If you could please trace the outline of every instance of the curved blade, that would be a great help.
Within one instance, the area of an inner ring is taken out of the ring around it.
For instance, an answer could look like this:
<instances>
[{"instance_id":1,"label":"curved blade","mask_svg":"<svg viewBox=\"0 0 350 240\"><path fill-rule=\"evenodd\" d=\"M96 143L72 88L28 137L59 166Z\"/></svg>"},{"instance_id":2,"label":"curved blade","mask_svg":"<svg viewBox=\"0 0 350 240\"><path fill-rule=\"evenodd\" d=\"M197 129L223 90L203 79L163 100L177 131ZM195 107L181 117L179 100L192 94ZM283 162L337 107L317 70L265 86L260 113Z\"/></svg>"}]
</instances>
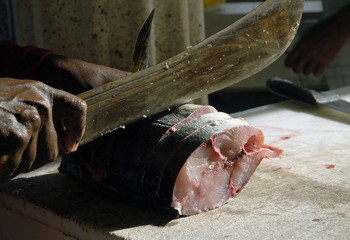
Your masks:
<instances>
[{"instance_id":1,"label":"curved blade","mask_svg":"<svg viewBox=\"0 0 350 240\"><path fill-rule=\"evenodd\" d=\"M181 53L157 65L132 74L121 79L80 94L81 98L85 99L88 105L87 127L82 143L88 142L119 127L164 110L170 107L179 105L194 99L216 91L238 82L258 72L273 62L283 53L293 40L299 25L303 10L304 0L267 0L253 11L228 27Z\"/></svg>"},{"instance_id":2,"label":"curved blade","mask_svg":"<svg viewBox=\"0 0 350 240\"><path fill-rule=\"evenodd\" d=\"M154 12L154 8L142 26L139 32L135 46L133 57L133 64L131 70L131 72L135 72L139 71L148 67L149 57L149 42L150 40L151 28L153 20Z\"/></svg>"}]
</instances>

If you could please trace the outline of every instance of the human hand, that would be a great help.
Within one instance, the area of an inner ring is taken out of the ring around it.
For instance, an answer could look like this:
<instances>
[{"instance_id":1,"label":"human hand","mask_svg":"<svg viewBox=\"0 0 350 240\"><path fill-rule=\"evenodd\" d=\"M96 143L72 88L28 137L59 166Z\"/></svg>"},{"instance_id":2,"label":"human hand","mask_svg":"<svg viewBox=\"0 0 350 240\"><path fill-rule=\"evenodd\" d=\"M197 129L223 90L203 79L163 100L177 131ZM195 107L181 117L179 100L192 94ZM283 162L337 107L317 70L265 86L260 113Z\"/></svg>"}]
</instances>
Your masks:
<instances>
[{"instance_id":1,"label":"human hand","mask_svg":"<svg viewBox=\"0 0 350 240\"><path fill-rule=\"evenodd\" d=\"M45 57L40 67L39 76L39 80L53 87L64 90L71 93L76 94L123 77L130 73L105 66L89 63L81 60L52 54Z\"/></svg>"},{"instance_id":2,"label":"human hand","mask_svg":"<svg viewBox=\"0 0 350 240\"><path fill-rule=\"evenodd\" d=\"M298 73L302 72L307 75L312 73L318 77L323 73L328 65L334 58L342 48L349 34L347 30L339 25L339 20L335 17L331 17L317 24L303 37L301 39L288 55L286 62L286 67L293 67L294 72Z\"/></svg>"},{"instance_id":3,"label":"human hand","mask_svg":"<svg viewBox=\"0 0 350 240\"><path fill-rule=\"evenodd\" d=\"M71 152L76 150L85 130L87 105L83 100L66 92L52 88L40 82L29 80L20 80L8 78L0 78L0 181L29 170L33 167L37 167L56 158L60 154Z\"/></svg>"}]
</instances>

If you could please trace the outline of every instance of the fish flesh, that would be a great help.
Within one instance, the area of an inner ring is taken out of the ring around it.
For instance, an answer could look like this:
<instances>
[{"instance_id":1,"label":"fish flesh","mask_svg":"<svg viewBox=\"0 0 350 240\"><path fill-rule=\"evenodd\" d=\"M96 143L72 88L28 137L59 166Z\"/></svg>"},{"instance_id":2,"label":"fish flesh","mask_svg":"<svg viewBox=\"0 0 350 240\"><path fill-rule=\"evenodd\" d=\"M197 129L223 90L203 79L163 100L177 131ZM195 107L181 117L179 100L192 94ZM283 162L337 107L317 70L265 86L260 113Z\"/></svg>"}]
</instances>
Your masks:
<instances>
[{"instance_id":1,"label":"fish flesh","mask_svg":"<svg viewBox=\"0 0 350 240\"><path fill-rule=\"evenodd\" d=\"M236 195L244 186L248 181L263 158L266 157L274 158L279 157L282 153L281 149L264 145L264 136L260 129L250 126L241 119L234 119L230 121L228 126L223 126L221 131L213 135L210 139L203 143L191 154L182 167L178 175L174 186L173 197L171 205L182 215L191 215L216 208L226 203Z\"/></svg>"},{"instance_id":2,"label":"fish flesh","mask_svg":"<svg viewBox=\"0 0 350 240\"><path fill-rule=\"evenodd\" d=\"M240 192L264 157L279 158L284 150L264 144L264 136L261 130L248 124L244 119L232 117L226 113L218 112L214 107L190 104L186 104L179 107L142 120L111 133L79 148L76 152L65 155L62 160L60 171L69 175L96 182L119 194L136 199L144 199L153 204L173 211L180 215L193 215L219 207L231 200L236 194Z\"/></svg>"}]
</instances>

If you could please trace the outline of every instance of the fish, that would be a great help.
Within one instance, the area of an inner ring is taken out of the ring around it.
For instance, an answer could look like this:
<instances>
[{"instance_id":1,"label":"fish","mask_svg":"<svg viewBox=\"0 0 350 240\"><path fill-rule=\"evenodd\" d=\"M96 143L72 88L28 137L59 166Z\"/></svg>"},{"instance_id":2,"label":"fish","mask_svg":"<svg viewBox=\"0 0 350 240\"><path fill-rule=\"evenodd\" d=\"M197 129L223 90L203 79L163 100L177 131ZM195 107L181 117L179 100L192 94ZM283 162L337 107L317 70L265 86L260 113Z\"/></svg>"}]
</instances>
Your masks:
<instances>
[{"instance_id":1,"label":"fish","mask_svg":"<svg viewBox=\"0 0 350 240\"><path fill-rule=\"evenodd\" d=\"M179 107L160 113L129 125L124 129L119 129L79 148L76 152L63 156L59 170L67 175L72 176L99 184L117 195L136 200L146 201L159 208L165 209L178 215L187 216L202 213L222 206L230 201L243 189L264 157L280 158L284 150L265 144L263 132L259 128L249 125L243 118L233 118L229 115L218 111L210 105L205 106L192 104L185 104Z\"/></svg>"}]
</instances>

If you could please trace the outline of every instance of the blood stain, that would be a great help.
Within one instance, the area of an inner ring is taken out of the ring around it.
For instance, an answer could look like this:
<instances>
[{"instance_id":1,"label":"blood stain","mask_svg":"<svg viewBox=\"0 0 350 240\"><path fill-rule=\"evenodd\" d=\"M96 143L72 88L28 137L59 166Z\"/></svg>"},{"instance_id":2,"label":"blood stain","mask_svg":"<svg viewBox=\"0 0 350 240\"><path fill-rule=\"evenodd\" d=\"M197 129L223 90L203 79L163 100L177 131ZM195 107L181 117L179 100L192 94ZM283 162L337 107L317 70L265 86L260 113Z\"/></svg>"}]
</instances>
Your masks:
<instances>
[{"instance_id":1,"label":"blood stain","mask_svg":"<svg viewBox=\"0 0 350 240\"><path fill-rule=\"evenodd\" d=\"M282 169L282 167L277 168L271 170L273 171L277 171Z\"/></svg>"},{"instance_id":2,"label":"blood stain","mask_svg":"<svg viewBox=\"0 0 350 240\"><path fill-rule=\"evenodd\" d=\"M331 164L327 164L329 165L325 165L327 169L331 169L335 168L335 165Z\"/></svg>"},{"instance_id":3,"label":"blood stain","mask_svg":"<svg viewBox=\"0 0 350 240\"><path fill-rule=\"evenodd\" d=\"M282 140L286 140L292 138L289 136L285 136L280 138Z\"/></svg>"}]
</instances>

